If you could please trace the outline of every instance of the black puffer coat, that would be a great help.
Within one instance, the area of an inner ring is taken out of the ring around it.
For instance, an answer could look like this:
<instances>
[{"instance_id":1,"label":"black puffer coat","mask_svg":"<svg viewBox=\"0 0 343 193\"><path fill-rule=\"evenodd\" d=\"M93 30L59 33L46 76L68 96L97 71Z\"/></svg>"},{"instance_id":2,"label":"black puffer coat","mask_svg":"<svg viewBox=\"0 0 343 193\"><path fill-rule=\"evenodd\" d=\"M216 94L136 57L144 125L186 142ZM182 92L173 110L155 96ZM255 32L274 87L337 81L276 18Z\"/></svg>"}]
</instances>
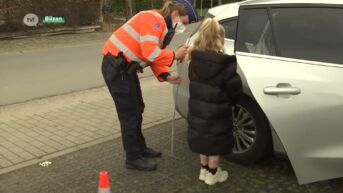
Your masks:
<instances>
[{"instance_id":1,"label":"black puffer coat","mask_svg":"<svg viewBox=\"0 0 343 193\"><path fill-rule=\"evenodd\" d=\"M189 126L188 133L188 142L190 147L193 152L205 155L221 155L231 153L234 144L232 131L233 127L232 112L232 106L239 96L242 90L242 83L240 77L236 71L236 57L214 52L207 52L196 50L191 52L191 61L189 66L190 92L188 122Z\"/></svg>"}]
</instances>

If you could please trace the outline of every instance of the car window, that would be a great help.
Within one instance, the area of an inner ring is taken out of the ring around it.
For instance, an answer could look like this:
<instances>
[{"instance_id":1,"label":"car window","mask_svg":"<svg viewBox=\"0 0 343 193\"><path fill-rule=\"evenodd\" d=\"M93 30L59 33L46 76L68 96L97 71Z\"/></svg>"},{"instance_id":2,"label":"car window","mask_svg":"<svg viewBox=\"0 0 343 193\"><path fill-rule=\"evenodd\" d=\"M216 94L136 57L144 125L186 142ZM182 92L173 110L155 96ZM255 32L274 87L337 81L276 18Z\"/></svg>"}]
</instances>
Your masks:
<instances>
[{"instance_id":1,"label":"car window","mask_svg":"<svg viewBox=\"0 0 343 193\"><path fill-rule=\"evenodd\" d=\"M237 32L237 42L236 46L238 51L274 56L276 54L274 41L270 23L268 18L268 14L266 9L244 9L240 11L239 20L239 25L238 23L239 28Z\"/></svg>"},{"instance_id":2,"label":"car window","mask_svg":"<svg viewBox=\"0 0 343 193\"><path fill-rule=\"evenodd\" d=\"M225 31L225 38L234 40L236 37L237 21L237 19L232 19L234 20L228 20L220 21L220 24L224 27Z\"/></svg>"},{"instance_id":3,"label":"car window","mask_svg":"<svg viewBox=\"0 0 343 193\"><path fill-rule=\"evenodd\" d=\"M343 64L343 55L341 50L343 46L343 24L342 20L343 16L343 9L337 8L275 8L271 10L272 19L275 29L275 34L280 56L292 58L326 62Z\"/></svg>"}]
</instances>

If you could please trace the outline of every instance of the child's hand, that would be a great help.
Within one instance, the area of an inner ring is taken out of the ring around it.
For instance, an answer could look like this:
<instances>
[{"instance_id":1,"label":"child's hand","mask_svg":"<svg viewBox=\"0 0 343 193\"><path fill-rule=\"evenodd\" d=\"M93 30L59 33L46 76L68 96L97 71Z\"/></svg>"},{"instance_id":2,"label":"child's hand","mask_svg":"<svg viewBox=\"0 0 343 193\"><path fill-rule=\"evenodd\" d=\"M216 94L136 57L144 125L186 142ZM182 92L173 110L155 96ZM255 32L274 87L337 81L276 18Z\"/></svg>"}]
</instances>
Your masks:
<instances>
[{"instance_id":1,"label":"child's hand","mask_svg":"<svg viewBox=\"0 0 343 193\"><path fill-rule=\"evenodd\" d=\"M182 79L181 76L180 76L177 74L175 74L171 75L173 74L169 75L167 78L167 81L171 84L180 84Z\"/></svg>"},{"instance_id":2,"label":"child's hand","mask_svg":"<svg viewBox=\"0 0 343 193\"><path fill-rule=\"evenodd\" d=\"M179 47L178 47L174 53L175 53L175 59L182 61L187 53L188 46L184 45L183 45Z\"/></svg>"}]
</instances>

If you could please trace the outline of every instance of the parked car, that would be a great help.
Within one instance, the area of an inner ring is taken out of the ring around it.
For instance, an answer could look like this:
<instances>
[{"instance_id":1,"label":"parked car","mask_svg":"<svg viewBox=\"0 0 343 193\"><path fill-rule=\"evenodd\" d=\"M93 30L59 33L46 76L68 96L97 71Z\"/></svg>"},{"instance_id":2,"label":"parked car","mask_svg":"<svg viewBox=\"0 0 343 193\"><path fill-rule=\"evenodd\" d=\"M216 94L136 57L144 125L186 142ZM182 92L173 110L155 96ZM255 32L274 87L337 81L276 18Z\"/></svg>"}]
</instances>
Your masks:
<instances>
[{"instance_id":1,"label":"parked car","mask_svg":"<svg viewBox=\"0 0 343 193\"><path fill-rule=\"evenodd\" d=\"M236 106L232 109L235 128L234 132L235 142L233 154L229 155L229 159L245 163L253 163L268 157L273 151L288 156L300 184L335 178L343 176L343 90L340 86L343 82L343 56L342 52L343 44L343 0L250 0L218 6L209 10L208 17L213 17L221 23L226 30L225 47L228 54L236 53L238 64L238 71L242 78L244 89L244 93ZM184 78L179 87L174 87L174 96L177 110L183 117L187 117L189 92L188 63L178 64L178 70ZM190 39L189 44L193 43L196 33Z\"/></svg>"}]
</instances>

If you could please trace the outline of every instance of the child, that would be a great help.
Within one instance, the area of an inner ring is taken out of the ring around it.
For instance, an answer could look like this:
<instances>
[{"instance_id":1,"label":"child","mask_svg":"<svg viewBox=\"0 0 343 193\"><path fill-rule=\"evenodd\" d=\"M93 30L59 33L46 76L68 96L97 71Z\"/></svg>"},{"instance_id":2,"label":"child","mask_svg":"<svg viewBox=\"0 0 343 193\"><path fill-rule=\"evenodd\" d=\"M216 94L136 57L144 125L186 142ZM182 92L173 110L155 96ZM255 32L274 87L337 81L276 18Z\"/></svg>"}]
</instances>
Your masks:
<instances>
[{"instance_id":1,"label":"child","mask_svg":"<svg viewBox=\"0 0 343 193\"><path fill-rule=\"evenodd\" d=\"M209 185L213 185L218 182L224 182L228 177L228 172L223 170L219 166L219 155L227 154L232 152L234 142L232 130L233 129L232 106L242 90L242 83L240 78L236 71L236 57L224 54L224 29L215 19L206 19L201 26L199 30L199 34L189 52L190 65L189 66L190 92L188 122L189 126L188 133L188 143L192 151L200 154L201 169L199 179Z\"/></svg>"}]
</instances>

